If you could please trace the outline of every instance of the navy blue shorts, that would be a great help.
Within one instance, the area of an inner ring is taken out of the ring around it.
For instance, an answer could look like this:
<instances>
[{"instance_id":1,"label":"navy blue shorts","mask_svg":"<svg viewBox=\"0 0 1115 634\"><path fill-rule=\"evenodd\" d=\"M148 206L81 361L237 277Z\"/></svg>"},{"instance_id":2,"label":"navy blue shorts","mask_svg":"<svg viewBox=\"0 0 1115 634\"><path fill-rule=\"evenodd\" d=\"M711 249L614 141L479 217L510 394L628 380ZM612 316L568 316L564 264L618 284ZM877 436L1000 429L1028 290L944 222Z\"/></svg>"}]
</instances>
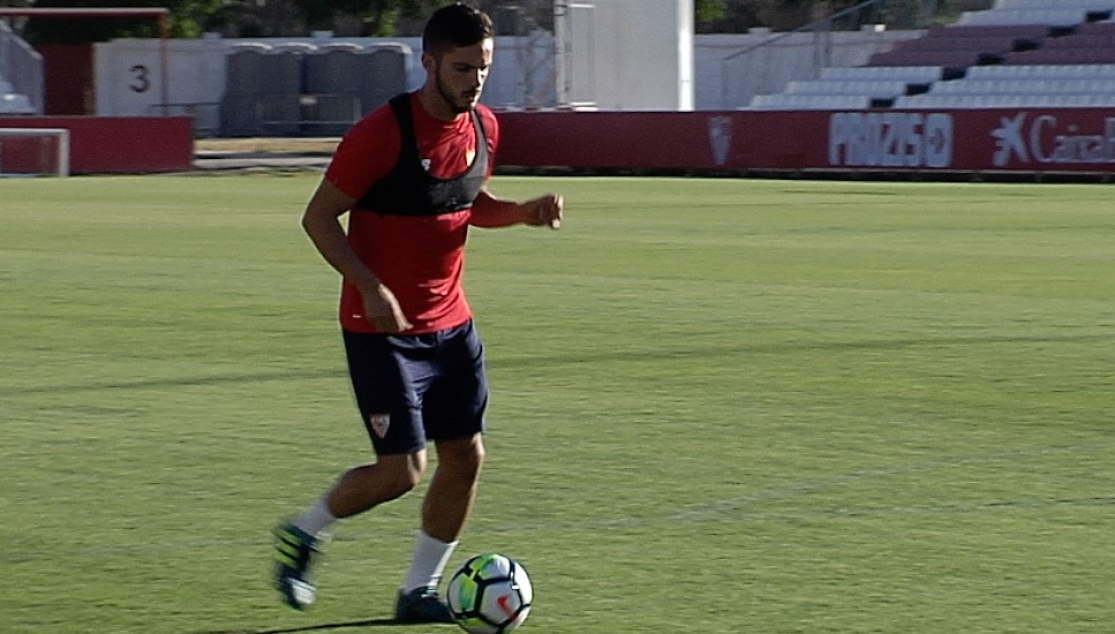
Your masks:
<instances>
[{"instance_id":1,"label":"navy blue shorts","mask_svg":"<svg viewBox=\"0 0 1115 634\"><path fill-rule=\"evenodd\" d=\"M351 379L358 408L377 455L408 454L424 449L428 440L446 440L469 437L484 430L484 417L488 400L488 389L482 346L472 320L460 326L430 334L408 335L343 332L344 341Z\"/></svg>"}]
</instances>

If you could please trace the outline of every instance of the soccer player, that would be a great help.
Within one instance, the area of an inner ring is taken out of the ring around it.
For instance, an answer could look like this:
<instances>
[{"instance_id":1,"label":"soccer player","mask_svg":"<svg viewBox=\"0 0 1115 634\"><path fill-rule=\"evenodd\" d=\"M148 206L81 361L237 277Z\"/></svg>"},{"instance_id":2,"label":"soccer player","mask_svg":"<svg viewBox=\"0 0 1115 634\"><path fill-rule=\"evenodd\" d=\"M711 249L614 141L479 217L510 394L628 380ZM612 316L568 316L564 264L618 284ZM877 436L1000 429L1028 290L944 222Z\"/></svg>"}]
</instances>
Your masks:
<instances>
[{"instance_id":1,"label":"soccer player","mask_svg":"<svg viewBox=\"0 0 1115 634\"><path fill-rule=\"evenodd\" d=\"M407 494L422 480L427 466L427 440L436 447L438 462L421 509L421 526L395 608L396 622L453 622L436 589L473 504L484 453L482 435L488 391L481 345L461 285L463 251L469 226L492 228L522 224L558 228L562 219L563 199L551 193L522 203L499 199L486 189L499 139L497 119L479 100L492 63L494 39L491 21L485 13L458 2L435 11L425 26L421 59L427 78L418 91L397 96L356 123L342 139L323 178L307 205L301 223L320 255L343 276L339 316L351 380L359 411L377 457L374 462L349 469L300 515L276 528L276 585L285 603L299 610L311 605L316 595L308 574L330 525ZM347 234L339 219L348 213Z\"/></svg>"}]
</instances>

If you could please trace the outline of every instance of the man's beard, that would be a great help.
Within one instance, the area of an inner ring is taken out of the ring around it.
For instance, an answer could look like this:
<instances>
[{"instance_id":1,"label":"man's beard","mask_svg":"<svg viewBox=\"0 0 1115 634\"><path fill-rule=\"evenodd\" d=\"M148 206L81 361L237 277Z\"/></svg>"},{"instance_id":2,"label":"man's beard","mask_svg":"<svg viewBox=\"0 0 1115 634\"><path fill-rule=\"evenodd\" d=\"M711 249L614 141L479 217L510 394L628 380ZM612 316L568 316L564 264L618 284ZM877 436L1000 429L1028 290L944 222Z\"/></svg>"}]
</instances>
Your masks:
<instances>
[{"instance_id":1,"label":"man's beard","mask_svg":"<svg viewBox=\"0 0 1115 634\"><path fill-rule=\"evenodd\" d=\"M462 114L471 111L473 107L471 100L465 104L461 104L456 96L449 90L445 86L442 81L439 70L435 79L435 84L438 92L441 97L449 107L455 114Z\"/></svg>"}]
</instances>

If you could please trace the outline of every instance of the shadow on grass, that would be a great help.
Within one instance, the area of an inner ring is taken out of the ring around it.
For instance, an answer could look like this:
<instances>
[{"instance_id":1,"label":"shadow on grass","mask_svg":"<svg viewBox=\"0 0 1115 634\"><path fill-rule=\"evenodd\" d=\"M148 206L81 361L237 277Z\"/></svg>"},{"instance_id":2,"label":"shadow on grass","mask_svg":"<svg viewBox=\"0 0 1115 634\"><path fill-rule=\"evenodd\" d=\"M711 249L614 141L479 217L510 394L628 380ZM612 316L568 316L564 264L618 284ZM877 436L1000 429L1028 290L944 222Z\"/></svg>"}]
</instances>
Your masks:
<instances>
[{"instance_id":1,"label":"shadow on grass","mask_svg":"<svg viewBox=\"0 0 1115 634\"><path fill-rule=\"evenodd\" d=\"M191 634L293 634L309 632L326 632L362 628L395 626L393 627L405 627L409 624L399 623L390 618L378 618L365 620L291 627L268 629L245 629L197 631Z\"/></svg>"}]
</instances>

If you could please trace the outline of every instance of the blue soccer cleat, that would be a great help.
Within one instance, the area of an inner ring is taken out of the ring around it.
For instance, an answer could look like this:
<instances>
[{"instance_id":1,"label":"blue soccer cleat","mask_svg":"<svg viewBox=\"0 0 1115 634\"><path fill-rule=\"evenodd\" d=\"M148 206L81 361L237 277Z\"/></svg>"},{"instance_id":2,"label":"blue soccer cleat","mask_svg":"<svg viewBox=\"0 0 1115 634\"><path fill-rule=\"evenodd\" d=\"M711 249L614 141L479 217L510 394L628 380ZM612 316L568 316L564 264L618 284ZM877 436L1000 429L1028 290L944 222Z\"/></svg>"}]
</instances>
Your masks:
<instances>
[{"instance_id":1,"label":"blue soccer cleat","mask_svg":"<svg viewBox=\"0 0 1115 634\"><path fill-rule=\"evenodd\" d=\"M294 609L303 610L311 606L315 600L316 592L315 588L309 580L309 572L311 566L320 553L320 540L290 524L284 524L275 529L274 534L276 539L275 550L276 561L275 576L275 585L285 603Z\"/></svg>"},{"instance_id":2,"label":"blue soccer cleat","mask_svg":"<svg viewBox=\"0 0 1115 634\"><path fill-rule=\"evenodd\" d=\"M408 592L400 591L396 605L395 614L395 622L400 623L416 624L421 623L456 623L447 606L439 597L435 589L422 587Z\"/></svg>"}]
</instances>

